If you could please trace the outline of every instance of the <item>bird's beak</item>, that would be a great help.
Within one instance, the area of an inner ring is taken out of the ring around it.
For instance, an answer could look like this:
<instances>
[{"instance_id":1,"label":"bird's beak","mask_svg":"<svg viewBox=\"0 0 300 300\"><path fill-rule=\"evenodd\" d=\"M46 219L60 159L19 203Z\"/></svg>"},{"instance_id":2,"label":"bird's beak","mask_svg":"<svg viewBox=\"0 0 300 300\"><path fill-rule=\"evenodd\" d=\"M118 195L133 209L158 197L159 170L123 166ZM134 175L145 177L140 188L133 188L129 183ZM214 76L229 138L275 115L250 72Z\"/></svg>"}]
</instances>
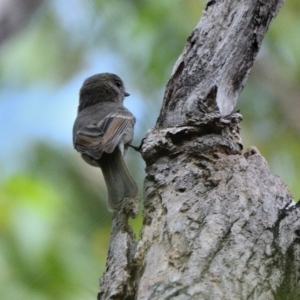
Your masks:
<instances>
[{"instance_id":1,"label":"bird's beak","mask_svg":"<svg viewBox=\"0 0 300 300\"><path fill-rule=\"evenodd\" d=\"M124 93L124 97L126 97L130 96L130 94L126 92Z\"/></svg>"}]
</instances>

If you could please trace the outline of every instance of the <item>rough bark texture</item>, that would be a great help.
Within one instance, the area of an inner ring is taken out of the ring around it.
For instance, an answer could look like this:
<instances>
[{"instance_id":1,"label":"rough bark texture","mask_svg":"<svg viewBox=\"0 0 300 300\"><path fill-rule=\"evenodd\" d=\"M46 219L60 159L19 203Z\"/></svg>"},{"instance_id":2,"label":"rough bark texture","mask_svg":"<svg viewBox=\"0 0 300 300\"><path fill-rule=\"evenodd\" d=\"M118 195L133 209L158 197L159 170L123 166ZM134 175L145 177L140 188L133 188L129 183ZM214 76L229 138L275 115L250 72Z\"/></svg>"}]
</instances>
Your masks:
<instances>
[{"instance_id":1,"label":"rough bark texture","mask_svg":"<svg viewBox=\"0 0 300 300\"><path fill-rule=\"evenodd\" d=\"M283 1L272 1L224 0L220 1L208 1L203 17L188 41L183 53L177 63L167 87L161 112L155 128L148 132L143 142L141 152L147 165L146 170L144 210L144 222L140 240L136 243L127 225L126 209L119 212L114 218L107 270L102 278L99 299L252 299L300 299L300 246L299 242L300 230L299 208L293 204L291 195L279 177L270 174L267 163L256 148L252 147L242 154L242 145L239 135L241 114L232 112L239 94L242 89L269 23L276 14Z\"/></svg>"},{"instance_id":2,"label":"rough bark texture","mask_svg":"<svg viewBox=\"0 0 300 300\"><path fill-rule=\"evenodd\" d=\"M172 76L168 83L161 112L157 123L158 127L169 127L184 123L193 119L200 119L211 110L210 99L216 98L221 114L226 115L233 111L238 97L245 83L264 36L271 21L277 13L284 0L253 1L243 0L224 0L220 1L210 0L207 4L199 23L188 39L185 49L175 65Z\"/></svg>"},{"instance_id":3,"label":"rough bark texture","mask_svg":"<svg viewBox=\"0 0 300 300\"><path fill-rule=\"evenodd\" d=\"M133 218L137 215L139 207L139 197L137 196L136 198L128 199L123 204L119 211L115 212L113 216L113 221L106 266L106 270L100 281L100 286L103 287L99 293L97 299L133 299L135 292L135 284L132 276L134 268L133 260L136 250L137 242L133 233L128 223L128 216Z\"/></svg>"},{"instance_id":4,"label":"rough bark texture","mask_svg":"<svg viewBox=\"0 0 300 300\"><path fill-rule=\"evenodd\" d=\"M286 293L298 286L298 271L297 254L299 250L297 231L300 227L299 212L295 207L289 208L292 199L286 187L278 177L270 174L267 164L255 148L251 148L243 156L239 153L237 145L228 141L228 134L222 135L212 133L192 139L187 135L181 147L177 144L176 151L174 145L174 131L168 128L163 135L157 136L155 132L150 134L153 141L159 139L161 147L170 150L146 168L148 174L145 193L145 224L142 235L143 251L143 272L138 289L138 299L277 299L288 299ZM155 141L156 154L159 152Z\"/></svg>"}]
</instances>

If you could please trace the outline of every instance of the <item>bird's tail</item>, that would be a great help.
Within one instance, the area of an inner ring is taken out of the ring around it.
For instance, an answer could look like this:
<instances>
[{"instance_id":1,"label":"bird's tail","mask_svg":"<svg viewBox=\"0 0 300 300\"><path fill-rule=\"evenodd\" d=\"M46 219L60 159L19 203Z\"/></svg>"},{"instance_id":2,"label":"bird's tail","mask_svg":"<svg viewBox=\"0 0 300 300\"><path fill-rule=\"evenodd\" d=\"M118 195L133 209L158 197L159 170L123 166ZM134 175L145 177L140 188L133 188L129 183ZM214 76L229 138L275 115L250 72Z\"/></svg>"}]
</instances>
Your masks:
<instances>
[{"instance_id":1,"label":"bird's tail","mask_svg":"<svg viewBox=\"0 0 300 300\"><path fill-rule=\"evenodd\" d=\"M112 211L116 210L120 205L124 197L135 197L138 192L137 186L126 166L120 151L117 146L116 148L111 154L103 153L101 158L98 162L102 170L103 175L106 183L108 194L108 210Z\"/></svg>"}]
</instances>

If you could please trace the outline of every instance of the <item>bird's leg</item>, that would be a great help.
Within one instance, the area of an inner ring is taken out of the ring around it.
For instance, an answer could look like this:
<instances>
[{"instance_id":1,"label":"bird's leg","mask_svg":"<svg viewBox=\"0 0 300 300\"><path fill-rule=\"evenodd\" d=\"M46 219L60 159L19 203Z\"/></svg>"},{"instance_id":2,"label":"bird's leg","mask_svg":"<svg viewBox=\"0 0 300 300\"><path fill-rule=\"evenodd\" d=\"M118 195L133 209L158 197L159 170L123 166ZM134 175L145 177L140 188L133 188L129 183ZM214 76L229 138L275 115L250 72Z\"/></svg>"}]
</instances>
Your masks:
<instances>
[{"instance_id":1,"label":"bird's leg","mask_svg":"<svg viewBox=\"0 0 300 300\"><path fill-rule=\"evenodd\" d=\"M138 146L134 146L129 144L128 146L134 149L135 151L140 152L141 152L141 145L137 147Z\"/></svg>"},{"instance_id":2,"label":"bird's leg","mask_svg":"<svg viewBox=\"0 0 300 300\"><path fill-rule=\"evenodd\" d=\"M143 138L140 145L138 146L134 146L130 144L128 146L132 148L136 151L141 153L143 142L145 138Z\"/></svg>"}]
</instances>

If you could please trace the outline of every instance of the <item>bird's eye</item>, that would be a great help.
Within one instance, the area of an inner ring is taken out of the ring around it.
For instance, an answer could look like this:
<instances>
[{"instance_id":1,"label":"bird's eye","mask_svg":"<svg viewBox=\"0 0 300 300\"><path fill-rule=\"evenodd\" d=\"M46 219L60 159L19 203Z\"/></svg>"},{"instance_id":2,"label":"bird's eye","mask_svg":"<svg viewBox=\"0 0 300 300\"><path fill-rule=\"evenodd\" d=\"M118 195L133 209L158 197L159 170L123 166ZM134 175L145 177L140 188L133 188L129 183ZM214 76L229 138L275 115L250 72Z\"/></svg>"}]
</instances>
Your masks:
<instances>
[{"instance_id":1,"label":"bird's eye","mask_svg":"<svg viewBox=\"0 0 300 300\"><path fill-rule=\"evenodd\" d=\"M122 86L122 82L118 80L115 81L117 87L121 88L120 87Z\"/></svg>"}]
</instances>

